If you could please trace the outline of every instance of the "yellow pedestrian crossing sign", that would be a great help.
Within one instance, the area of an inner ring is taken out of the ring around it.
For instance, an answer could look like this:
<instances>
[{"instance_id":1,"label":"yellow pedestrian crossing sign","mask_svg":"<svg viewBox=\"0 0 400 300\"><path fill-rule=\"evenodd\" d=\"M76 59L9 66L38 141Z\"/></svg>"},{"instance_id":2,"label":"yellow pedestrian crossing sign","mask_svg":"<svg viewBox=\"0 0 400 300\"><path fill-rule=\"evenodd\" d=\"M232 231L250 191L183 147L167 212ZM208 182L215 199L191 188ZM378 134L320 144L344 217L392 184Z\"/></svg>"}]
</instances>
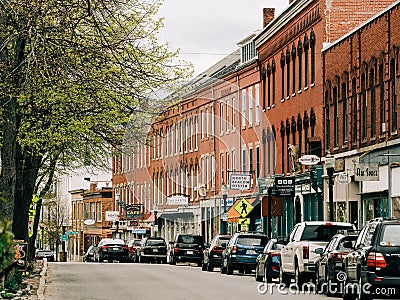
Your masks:
<instances>
[{"instance_id":1,"label":"yellow pedestrian crossing sign","mask_svg":"<svg viewBox=\"0 0 400 300\"><path fill-rule=\"evenodd\" d=\"M239 218L238 221L239 224L242 225L249 225L250 223L250 218Z\"/></svg>"},{"instance_id":2,"label":"yellow pedestrian crossing sign","mask_svg":"<svg viewBox=\"0 0 400 300\"><path fill-rule=\"evenodd\" d=\"M235 210L240 214L242 218L244 218L252 211L254 207L244 198L242 198L235 206Z\"/></svg>"}]
</instances>

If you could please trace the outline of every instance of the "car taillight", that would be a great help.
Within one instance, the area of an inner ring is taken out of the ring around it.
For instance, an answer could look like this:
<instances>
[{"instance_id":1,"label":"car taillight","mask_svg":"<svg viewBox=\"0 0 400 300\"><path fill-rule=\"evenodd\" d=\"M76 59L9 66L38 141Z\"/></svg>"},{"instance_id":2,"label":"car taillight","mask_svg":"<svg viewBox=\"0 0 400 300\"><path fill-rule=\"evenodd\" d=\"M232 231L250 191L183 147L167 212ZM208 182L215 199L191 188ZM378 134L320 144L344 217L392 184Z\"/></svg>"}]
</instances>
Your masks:
<instances>
[{"instance_id":1,"label":"car taillight","mask_svg":"<svg viewBox=\"0 0 400 300\"><path fill-rule=\"evenodd\" d=\"M102 249L108 249L110 247L108 246L102 246Z\"/></svg>"},{"instance_id":2,"label":"car taillight","mask_svg":"<svg viewBox=\"0 0 400 300\"><path fill-rule=\"evenodd\" d=\"M343 255L345 255L348 253L344 252L336 252L338 253L333 253L332 255L332 259L335 261L342 261L343 259Z\"/></svg>"},{"instance_id":3,"label":"car taillight","mask_svg":"<svg viewBox=\"0 0 400 300\"><path fill-rule=\"evenodd\" d=\"M274 252L270 252L270 255L271 257L280 256L280 252L278 252L272 251Z\"/></svg>"},{"instance_id":4,"label":"car taillight","mask_svg":"<svg viewBox=\"0 0 400 300\"><path fill-rule=\"evenodd\" d=\"M125 250L128 250L128 246L123 246L124 251Z\"/></svg>"},{"instance_id":5,"label":"car taillight","mask_svg":"<svg viewBox=\"0 0 400 300\"><path fill-rule=\"evenodd\" d=\"M174 253L178 253L178 247L174 247Z\"/></svg>"},{"instance_id":6,"label":"car taillight","mask_svg":"<svg viewBox=\"0 0 400 300\"><path fill-rule=\"evenodd\" d=\"M309 246L303 246L303 259L309 259Z\"/></svg>"},{"instance_id":7,"label":"car taillight","mask_svg":"<svg viewBox=\"0 0 400 300\"><path fill-rule=\"evenodd\" d=\"M141 249L141 253L142 251L144 254L145 250L145 247L142 247Z\"/></svg>"},{"instance_id":8,"label":"car taillight","mask_svg":"<svg viewBox=\"0 0 400 300\"><path fill-rule=\"evenodd\" d=\"M232 253L236 253L237 249L237 246L232 246L231 251Z\"/></svg>"},{"instance_id":9,"label":"car taillight","mask_svg":"<svg viewBox=\"0 0 400 300\"><path fill-rule=\"evenodd\" d=\"M217 245L213 246L212 251L216 251L217 250L217 246L215 246Z\"/></svg>"},{"instance_id":10,"label":"car taillight","mask_svg":"<svg viewBox=\"0 0 400 300\"><path fill-rule=\"evenodd\" d=\"M367 266L370 267L382 268L386 268L386 263L385 258L383 254L378 252L372 252L368 254L367 261Z\"/></svg>"}]
</instances>

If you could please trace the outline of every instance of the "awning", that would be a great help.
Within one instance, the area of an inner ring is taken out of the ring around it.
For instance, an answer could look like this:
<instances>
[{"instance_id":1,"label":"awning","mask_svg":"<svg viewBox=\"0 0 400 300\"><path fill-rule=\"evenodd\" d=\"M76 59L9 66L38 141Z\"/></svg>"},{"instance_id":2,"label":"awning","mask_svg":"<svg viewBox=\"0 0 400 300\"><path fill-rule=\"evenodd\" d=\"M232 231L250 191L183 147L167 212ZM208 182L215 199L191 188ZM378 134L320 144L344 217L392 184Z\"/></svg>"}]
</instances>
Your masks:
<instances>
[{"instance_id":1,"label":"awning","mask_svg":"<svg viewBox=\"0 0 400 300\"><path fill-rule=\"evenodd\" d=\"M153 214L151 214L148 218L143 221L145 222L155 222L155 215Z\"/></svg>"},{"instance_id":2,"label":"awning","mask_svg":"<svg viewBox=\"0 0 400 300\"><path fill-rule=\"evenodd\" d=\"M236 200L231 207L228 212L228 222L232 223L233 222L238 222L239 217L241 217L241 215L236 211L235 206L244 198L240 198ZM252 198L248 199L246 197L246 199L254 208L259 202L260 204L260 199L258 198ZM255 200L259 199L258 200L258 201Z\"/></svg>"},{"instance_id":3,"label":"awning","mask_svg":"<svg viewBox=\"0 0 400 300\"><path fill-rule=\"evenodd\" d=\"M161 213L159 216L159 218L162 218L169 221L174 221L178 219L187 219L194 218L194 216L192 212L178 212L174 213Z\"/></svg>"}]
</instances>

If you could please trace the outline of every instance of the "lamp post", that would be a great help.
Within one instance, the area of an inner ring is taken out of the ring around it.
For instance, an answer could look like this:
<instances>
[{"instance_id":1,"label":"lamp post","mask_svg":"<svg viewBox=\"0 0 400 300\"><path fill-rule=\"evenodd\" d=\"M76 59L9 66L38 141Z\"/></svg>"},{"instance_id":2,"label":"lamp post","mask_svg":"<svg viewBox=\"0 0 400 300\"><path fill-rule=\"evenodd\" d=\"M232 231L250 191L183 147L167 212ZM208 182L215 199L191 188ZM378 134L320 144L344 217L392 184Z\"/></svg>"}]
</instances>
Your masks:
<instances>
[{"instance_id":1,"label":"lamp post","mask_svg":"<svg viewBox=\"0 0 400 300\"><path fill-rule=\"evenodd\" d=\"M227 211L227 201L228 189L226 185L224 184L221 189L221 191L223 198L223 219L221 228L221 232L222 234L226 234L227 232L227 221L226 217Z\"/></svg>"},{"instance_id":2,"label":"lamp post","mask_svg":"<svg viewBox=\"0 0 400 300\"><path fill-rule=\"evenodd\" d=\"M327 171L328 179L328 185L329 205L329 219L330 221L334 221L334 212L333 205L334 207L333 198L333 187L334 185L333 176L335 164L335 157L328 151L326 156L324 158L325 167Z\"/></svg>"}]
</instances>

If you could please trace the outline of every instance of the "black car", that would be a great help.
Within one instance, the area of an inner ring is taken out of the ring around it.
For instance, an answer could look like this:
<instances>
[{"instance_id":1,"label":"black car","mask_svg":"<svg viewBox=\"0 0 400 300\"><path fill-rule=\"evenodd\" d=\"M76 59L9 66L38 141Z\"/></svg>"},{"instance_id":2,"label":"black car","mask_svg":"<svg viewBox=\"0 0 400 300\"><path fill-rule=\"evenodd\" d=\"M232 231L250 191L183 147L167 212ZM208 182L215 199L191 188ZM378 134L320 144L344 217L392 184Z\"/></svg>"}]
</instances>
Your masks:
<instances>
[{"instance_id":1,"label":"black car","mask_svg":"<svg viewBox=\"0 0 400 300\"><path fill-rule=\"evenodd\" d=\"M257 258L256 262L255 277L256 281L262 281L271 282L273 278L279 278L280 266L281 259L280 255L280 251L287 242L280 239L272 239L268 241L268 242L263 251Z\"/></svg>"},{"instance_id":2,"label":"black car","mask_svg":"<svg viewBox=\"0 0 400 300\"><path fill-rule=\"evenodd\" d=\"M146 237L141 241L139 246L136 247L136 253L135 258L137 258L137 261L141 263L147 262L166 263L167 261L167 245L164 239L160 237Z\"/></svg>"},{"instance_id":3,"label":"black car","mask_svg":"<svg viewBox=\"0 0 400 300\"><path fill-rule=\"evenodd\" d=\"M370 221L363 227L358 237L354 247L344 258L344 264L346 284L343 290L343 300L355 299L363 300L390 296L399 299L400 295L400 220L396 219L390 219L378 218Z\"/></svg>"},{"instance_id":4,"label":"black car","mask_svg":"<svg viewBox=\"0 0 400 300\"><path fill-rule=\"evenodd\" d=\"M210 244L204 251L203 255L202 268L203 271L213 271L214 267L220 267L221 263L221 259L222 253L230 239L231 235L218 235L213 238L213 239Z\"/></svg>"},{"instance_id":5,"label":"black car","mask_svg":"<svg viewBox=\"0 0 400 300\"><path fill-rule=\"evenodd\" d=\"M340 290L337 284L340 283L337 279L339 273L344 271L343 262L344 256L348 254L354 246L358 236L358 231L351 231L347 233L339 233L333 236L325 248L319 248L315 249L315 252L321 255L316 262L315 273L316 271L315 277L316 285L318 290L328 294L328 295L338 293Z\"/></svg>"},{"instance_id":6,"label":"black car","mask_svg":"<svg viewBox=\"0 0 400 300\"><path fill-rule=\"evenodd\" d=\"M55 260L55 256L53 251L49 250L37 249L35 255L36 260L41 260L45 259L50 262L54 262Z\"/></svg>"},{"instance_id":7,"label":"black car","mask_svg":"<svg viewBox=\"0 0 400 300\"><path fill-rule=\"evenodd\" d=\"M83 262L93 262L94 260L94 251L96 247L96 245L91 245L87 250L84 255L83 258Z\"/></svg>"},{"instance_id":8,"label":"black car","mask_svg":"<svg viewBox=\"0 0 400 300\"><path fill-rule=\"evenodd\" d=\"M175 240L172 244L170 252L170 264L174 265L179 262L193 262L200 266L202 265L202 261L204 248L204 241L203 237L199 235L187 234L178 234L175 239Z\"/></svg>"},{"instance_id":9,"label":"black car","mask_svg":"<svg viewBox=\"0 0 400 300\"><path fill-rule=\"evenodd\" d=\"M95 261L99 262L108 261L113 261L115 260L121 262L127 262L129 259L129 252L127 244L123 240L119 239L104 238L100 241L98 245L94 251Z\"/></svg>"},{"instance_id":10,"label":"black car","mask_svg":"<svg viewBox=\"0 0 400 300\"><path fill-rule=\"evenodd\" d=\"M234 270L238 270L241 273L249 273L256 268L256 261L259 254L261 254L266 245L268 241L268 237L264 234L260 233L235 233L231 238L226 248L222 253L221 266L221 273L232 274Z\"/></svg>"}]
</instances>

